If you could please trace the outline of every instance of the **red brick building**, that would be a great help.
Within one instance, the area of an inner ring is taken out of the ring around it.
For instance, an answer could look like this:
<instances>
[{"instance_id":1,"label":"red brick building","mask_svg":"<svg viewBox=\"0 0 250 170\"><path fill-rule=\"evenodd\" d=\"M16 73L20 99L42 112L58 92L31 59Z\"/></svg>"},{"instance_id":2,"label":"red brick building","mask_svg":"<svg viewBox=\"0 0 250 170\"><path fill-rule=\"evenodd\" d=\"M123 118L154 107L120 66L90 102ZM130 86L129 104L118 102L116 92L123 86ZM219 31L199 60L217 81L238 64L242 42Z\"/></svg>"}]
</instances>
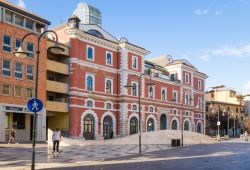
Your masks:
<instances>
[{"instance_id":1,"label":"red brick building","mask_svg":"<svg viewBox=\"0 0 250 170\"><path fill-rule=\"evenodd\" d=\"M138 91L141 90L141 127L142 131L152 131L166 129L180 129L183 123L184 130L195 131L204 133L204 124L205 120L204 111L204 94L206 75L201 72L186 60L173 60L171 56L165 56L147 61L144 57L150 52L145 49L129 42L124 38L118 40L100 27L93 24L83 24L78 21L76 17L69 19L69 23L58 26L55 30L58 33L60 42L68 44L70 48L69 104L69 132L71 137L83 137L87 139L95 139L112 138L112 130L115 137L138 133L138 121L139 117L138 112ZM141 89L138 89L138 77L150 68L152 79L150 80L148 76L143 76L141 80ZM134 88L124 88L128 84L132 84ZM155 86L146 85L153 82Z\"/></svg>"},{"instance_id":2,"label":"red brick building","mask_svg":"<svg viewBox=\"0 0 250 170\"><path fill-rule=\"evenodd\" d=\"M23 45L24 49L29 52L28 58L17 58L13 53L20 45L22 37L29 32L33 32L37 34L40 34L42 30L46 30L50 22L30 12L4 0L0 0L0 42L1 46L0 51L0 71L1 69L0 81L0 141L4 141L8 139L9 132L11 128L15 128L17 131L16 135L17 141L27 141L31 140L32 122L33 115L26 108L27 101L34 96L35 80L36 59L35 52L37 48L36 40L37 41L36 36L28 36ZM38 96L43 102L45 105L46 97L46 39L41 39L41 52L39 76L39 92ZM46 106L42 111L38 113L38 117L37 126L39 130L37 134L37 140L46 140Z\"/></svg>"}]
</instances>

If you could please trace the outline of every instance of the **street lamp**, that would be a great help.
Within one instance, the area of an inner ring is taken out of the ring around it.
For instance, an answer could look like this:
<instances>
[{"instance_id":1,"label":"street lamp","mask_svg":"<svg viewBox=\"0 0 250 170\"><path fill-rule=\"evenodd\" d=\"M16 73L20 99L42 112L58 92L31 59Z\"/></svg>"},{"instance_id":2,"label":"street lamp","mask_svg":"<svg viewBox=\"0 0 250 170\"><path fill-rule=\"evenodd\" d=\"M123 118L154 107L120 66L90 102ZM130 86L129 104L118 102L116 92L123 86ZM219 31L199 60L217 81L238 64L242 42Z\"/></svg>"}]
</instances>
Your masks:
<instances>
[{"instance_id":1,"label":"street lamp","mask_svg":"<svg viewBox=\"0 0 250 170\"><path fill-rule=\"evenodd\" d=\"M151 79L150 70L148 70L148 73L142 73L138 76L139 75L131 75L130 78L135 77L137 78L138 85L137 87L138 93L138 97L139 113L139 130L138 128L139 132L139 151L140 155L142 153L141 144L141 100L140 102L141 98L141 78L146 75L148 75L150 79L150 83L149 83L145 85L154 86L155 84L151 82ZM135 88L135 86L133 85L128 84L123 87L130 88Z\"/></svg>"},{"instance_id":2,"label":"street lamp","mask_svg":"<svg viewBox=\"0 0 250 170\"><path fill-rule=\"evenodd\" d=\"M217 125L218 127L217 138L220 138L220 131L219 133L220 129L219 127L220 125L220 121L219 117L220 109L222 108L223 109L223 113L227 112L226 111L226 109L222 106L213 106L211 103L210 106L211 110L212 108L212 113L214 113L214 109L218 108L216 109L218 109L217 113L218 111L218 116L217 120L218 118Z\"/></svg>"},{"instance_id":3,"label":"street lamp","mask_svg":"<svg viewBox=\"0 0 250 170\"><path fill-rule=\"evenodd\" d=\"M55 54L59 54L65 51L64 50L64 49L59 46L58 42L58 38L57 33L51 30L47 30L38 36L37 34L36 34L32 32L27 34L22 38L20 47L14 53L15 56L18 57L23 58L27 57L28 53L29 52L24 51L22 47L24 42L25 38L31 35L33 35L37 36L37 49L36 53L37 55L36 68L35 91L35 98L39 97L38 96L38 77L39 63L40 45L40 41L43 36L48 33L52 33L56 36L55 37L56 44L48 49ZM37 112L34 112L33 124L32 143L32 160L31 169L34 170L35 168L35 152L36 134L36 126Z\"/></svg>"}]
</instances>

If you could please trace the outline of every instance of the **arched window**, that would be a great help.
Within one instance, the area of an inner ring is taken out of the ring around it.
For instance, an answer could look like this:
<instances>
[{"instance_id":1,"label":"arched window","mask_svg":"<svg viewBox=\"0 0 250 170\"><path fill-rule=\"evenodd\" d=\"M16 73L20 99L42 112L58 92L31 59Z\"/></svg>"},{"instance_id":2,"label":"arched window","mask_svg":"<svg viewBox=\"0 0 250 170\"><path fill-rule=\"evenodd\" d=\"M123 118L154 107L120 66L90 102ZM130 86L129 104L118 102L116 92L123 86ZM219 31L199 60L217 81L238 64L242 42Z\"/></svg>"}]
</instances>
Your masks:
<instances>
[{"instance_id":1,"label":"arched window","mask_svg":"<svg viewBox=\"0 0 250 170\"><path fill-rule=\"evenodd\" d=\"M154 95L153 87L150 86L149 89L149 98L153 99Z\"/></svg>"},{"instance_id":2,"label":"arched window","mask_svg":"<svg viewBox=\"0 0 250 170\"><path fill-rule=\"evenodd\" d=\"M154 120L151 118L149 118L147 122L147 130L148 132L153 131L154 131Z\"/></svg>"},{"instance_id":3,"label":"arched window","mask_svg":"<svg viewBox=\"0 0 250 170\"><path fill-rule=\"evenodd\" d=\"M165 101L166 99L166 93L164 89L162 91L162 100Z\"/></svg>"},{"instance_id":4,"label":"arched window","mask_svg":"<svg viewBox=\"0 0 250 170\"><path fill-rule=\"evenodd\" d=\"M200 133L201 133L201 125L200 121L197 125L197 132Z\"/></svg>"},{"instance_id":5,"label":"arched window","mask_svg":"<svg viewBox=\"0 0 250 170\"><path fill-rule=\"evenodd\" d=\"M188 105L189 99L189 95L187 94L185 94L185 104Z\"/></svg>"},{"instance_id":6,"label":"arched window","mask_svg":"<svg viewBox=\"0 0 250 170\"><path fill-rule=\"evenodd\" d=\"M112 92L112 84L111 80L106 80L106 93L107 93L111 94Z\"/></svg>"},{"instance_id":7,"label":"arched window","mask_svg":"<svg viewBox=\"0 0 250 170\"><path fill-rule=\"evenodd\" d=\"M108 65L112 65L112 55L109 53L107 53L106 58L106 64Z\"/></svg>"},{"instance_id":8,"label":"arched window","mask_svg":"<svg viewBox=\"0 0 250 170\"><path fill-rule=\"evenodd\" d=\"M132 117L130 120L130 134L134 134L138 133L138 121L136 117Z\"/></svg>"},{"instance_id":9,"label":"arched window","mask_svg":"<svg viewBox=\"0 0 250 170\"><path fill-rule=\"evenodd\" d=\"M87 102L87 107L93 107L93 102L89 100Z\"/></svg>"},{"instance_id":10,"label":"arched window","mask_svg":"<svg viewBox=\"0 0 250 170\"><path fill-rule=\"evenodd\" d=\"M92 35L102 38L103 38L103 35L98 31L93 29L89 29L91 30L86 31Z\"/></svg>"},{"instance_id":11,"label":"arched window","mask_svg":"<svg viewBox=\"0 0 250 170\"><path fill-rule=\"evenodd\" d=\"M103 120L103 133L104 139L112 139L113 137L113 125L112 118L109 116L105 116Z\"/></svg>"},{"instance_id":12,"label":"arched window","mask_svg":"<svg viewBox=\"0 0 250 170\"><path fill-rule=\"evenodd\" d=\"M152 107L149 107L149 112L152 112L150 113L154 112L154 107L150 106Z\"/></svg>"},{"instance_id":13,"label":"arched window","mask_svg":"<svg viewBox=\"0 0 250 170\"><path fill-rule=\"evenodd\" d=\"M184 123L184 129L185 131L189 131L189 123L190 122L186 121Z\"/></svg>"},{"instance_id":14,"label":"arched window","mask_svg":"<svg viewBox=\"0 0 250 170\"><path fill-rule=\"evenodd\" d=\"M93 78L90 76L88 76L87 79L87 90L93 91Z\"/></svg>"},{"instance_id":15,"label":"arched window","mask_svg":"<svg viewBox=\"0 0 250 170\"><path fill-rule=\"evenodd\" d=\"M83 125L84 130L83 132L83 136L85 139L86 140L93 140L94 138L94 117L91 115L89 114L85 116L83 121L84 127Z\"/></svg>"},{"instance_id":16,"label":"arched window","mask_svg":"<svg viewBox=\"0 0 250 170\"><path fill-rule=\"evenodd\" d=\"M87 59L89 60L93 60L93 48L89 47L87 49Z\"/></svg>"},{"instance_id":17,"label":"arched window","mask_svg":"<svg viewBox=\"0 0 250 170\"><path fill-rule=\"evenodd\" d=\"M171 125L172 129L173 130L177 130L177 121L175 120L173 120Z\"/></svg>"},{"instance_id":18,"label":"arched window","mask_svg":"<svg viewBox=\"0 0 250 170\"><path fill-rule=\"evenodd\" d=\"M133 86L132 89L132 94L133 96L137 96L137 87L136 83L133 83L132 86Z\"/></svg>"},{"instance_id":19,"label":"arched window","mask_svg":"<svg viewBox=\"0 0 250 170\"><path fill-rule=\"evenodd\" d=\"M135 105L132 105L132 110L136 110L135 111L137 110L137 105L133 104Z\"/></svg>"},{"instance_id":20,"label":"arched window","mask_svg":"<svg viewBox=\"0 0 250 170\"><path fill-rule=\"evenodd\" d=\"M167 129L167 119L165 114L162 114L160 118L160 130L164 130Z\"/></svg>"}]
</instances>

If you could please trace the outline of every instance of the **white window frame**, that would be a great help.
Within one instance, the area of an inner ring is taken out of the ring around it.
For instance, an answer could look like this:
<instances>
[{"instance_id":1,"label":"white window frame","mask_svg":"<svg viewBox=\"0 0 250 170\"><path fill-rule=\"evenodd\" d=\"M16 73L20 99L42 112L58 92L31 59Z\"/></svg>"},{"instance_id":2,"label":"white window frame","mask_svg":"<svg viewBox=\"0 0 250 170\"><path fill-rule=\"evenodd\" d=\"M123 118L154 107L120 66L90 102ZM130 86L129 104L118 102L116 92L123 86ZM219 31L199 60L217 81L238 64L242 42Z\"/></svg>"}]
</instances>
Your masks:
<instances>
[{"instance_id":1,"label":"white window frame","mask_svg":"<svg viewBox=\"0 0 250 170\"><path fill-rule=\"evenodd\" d=\"M33 98L34 96L34 89L30 87L27 87L26 89L26 98ZM32 97L30 97L27 95L28 93L27 94L28 89L31 89L32 91Z\"/></svg>"},{"instance_id":2,"label":"white window frame","mask_svg":"<svg viewBox=\"0 0 250 170\"><path fill-rule=\"evenodd\" d=\"M22 88L23 90L22 86L15 85L14 88L14 96L17 97L22 97L23 96L22 92L23 94L22 90L23 92ZM16 95L16 87L20 87L21 89L21 95L19 96Z\"/></svg>"},{"instance_id":3,"label":"white window frame","mask_svg":"<svg viewBox=\"0 0 250 170\"><path fill-rule=\"evenodd\" d=\"M10 96L11 94L11 84L4 84L3 82L2 87L2 91L1 92L3 96ZM3 87L4 85L8 85L9 87L9 93L8 94L4 94L3 91Z\"/></svg>"},{"instance_id":4,"label":"white window frame","mask_svg":"<svg viewBox=\"0 0 250 170\"><path fill-rule=\"evenodd\" d=\"M153 86L148 86L148 98L151 99L155 99L155 87ZM150 87L152 87L153 91L153 98L150 97Z\"/></svg>"},{"instance_id":5,"label":"white window frame","mask_svg":"<svg viewBox=\"0 0 250 170\"><path fill-rule=\"evenodd\" d=\"M29 42L27 43L26 44L26 48L27 52L32 54L32 56L29 56L27 55L28 58L34 58L34 54L35 48L34 43ZM33 47L33 51L28 50L28 45L32 45Z\"/></svg>"},{"instance_id":6,"label":"white window frame","mask_svg":"<svg viewBox=\"0 0 250 170\"><path fill-rule=\"evenodd\" d=\"M4 52L11 53L12 50L12 45L11 47L12 43L12 37L9 35L3 34L2 39L2 51ZM9 37L10 37L10 44L5 44L4 41L4 36ZM3 49L4 46L9 47L10 47L10 49L11 51L7 51Z\"/></svg>"},{"instance_id":7,"label":"white window frame","mask_svg":"<svg viewBox=\"0 0 250 170\"><path fill-rule=\"evenodd\" d=\"M109 51L106 51L106 65L111 66L113 66L113 53ZM107 56L109 53L111 56L111 63L108 63Z\"/></svg>"},{"instance_id":8,"label":"white window frame","mask_svg":"<svg viewBox=\"0 0 250 170\"><path fill-rule=\"evenodd\" d=\"M132 68L137 70L138 69L138 65L139 61L138 63L138 57L136 56L132 56ZM134 67L133 62L134 59L136 59L136 67Z\"/></svg>"},{"instance_id":9,"label":"white window frame","mask_svg":"<svg viewBox=\"0 0 250 170\"><path fill-rule=\"evenodd\" d=\"M35 77L34 76L34 65L27 64L26 67L26 80L30 81L34 81ZM33 70L33 75L32 73L33 79L32 80L28 79L27 76L32 74L28 73L28 66L32 66Z\"/></svg>"},{"instance_id":10,"label":"white window frame","mask_svg":"<svg viewBox=\"0 0 250 170\"><path fill-rule=\"evenodd\" d=\"M11 60L7 59L4 59L3 57L2 62L2 76L7 77L11 77L12 74L11 69L11 64L12 66ZM3 62L4 60L7 61L11 62L10 63L10 68L8 69L4 68L4 63ZM7 71L11 72L10 73L10 75L4 75L3 72L4 70Z\"/></svg>"},{"instance_id":11,"label":"white window frame","mask_svg":"<svg viewBox=\"0 0 250 170\"><path fill-rule=\"evenodd\" d=\"M15 62L15 66L14 77L17 79L21 79L22 81L23 77L23 63L19 62ZM17 63L21 64L21 71L17 71L16 69L16 65ZM21 78L17 77L16 78L16 73L18 73L22 75L22 77Z\"/></svg>"},{"instance_id":12,"label":"white window frame","mask_svg":"<svg viewBox=\"0 0 250 170\"><path fill-rule=\"evenodd\" d=\"M173 100L174 98L174 93L176 93L176 101L172 101L175 103L178 103L178 91L174 90L173 91L172 95L173 93Z\"/></svg>"},{"instance_id":13,"label":"white window frame","mask_svg":"<svg viewBox=\"0 0 250 170\"><path fill-rule=\"evenodd\" d=\"M85 105L83 105L87 108L95 108L95 101L93 99L89 98L88 98L86 99L85 100ZM92 103L92 107L88 107L87 105L88 101L91 101Z\"/></svg>"},{"instance_id":14,"label":"white window frame","mask_svg":"<svg viewBox=\"0 0 250 170\"><path fill-rule=\"evenodd\" d=\"M136 92L136 96L140 95L139 94L138 83L139 82L131 81L131 85L133 85L135 82L136 86L136 90L138 90ZM133 93L133 87L131 87L131 95L134 96Z\"/></svg>"},{"instance_id":15,"label":"white window frame","mask_svg":"<svg viewBox=\"0 0 250 170\"><path fill-rule=\"evenodd\" d=\"M109 78L105 78L105 93L108 94L113 94L113 79ZM106 83L109 79L111 82L111 93L106 93Z\"/></svg>"},{"instance_id":16,"label":"white window frame","mask_svg":"<svg viewBox=\"0 0 250 170\"><path fill-rule=\"evenodd\" d=\"M172 112L173 116L174 115L178 115L178 110L177 109L173 109ZM175 113L176 111L176 114Z\"/></svg>"},{"instance_id":17,"label":"white window frame","mask_svg":"<svg viewBox=\"0 0 250 170\"><path fill-rule=\"evenodd\" d=\"M139 109L139 108L138 104L134 103L131 104L131 109L132 111L138 111ZM134 108L132 107L136 106L136 109L134 110Z\"/></svg>"},{"instance_id":18,"label":"white window frame","mask_svg":"<svg viewBox=\"0 0 250 170\"><path fill-rule=\"evenodd\" d=\"M198 101L198 108L201 109L202 109L202 100L199 96Z\"/></svg>"},{"instance_id":19,"label":"white window frame","mask_svg":"<svg viewBox=\"0 0 250 170\"><path fill-rule=\"evenodd\" d=\"M198 80L198 90L201 90L202 88L202 81L200 80Z\"/></svg>"},{"instance_id":20,"label":"white window frame","mask_svg":"<svg viewBox=\"0 0 250 170\"><path fill-rule=\"evenodd\" d=\"M186 110L185 112L185 116L188 117L190 116L190 112Z\"/></svg>"},{"instance_id":21,"label":"white window frame","mask_svg":"<svg viewBox=\"0 0 250 170\"><path fill-rule=\"evenodd\" d=\"M153 105L149 105L148 108L148 112L150 113L154 113L155 111L155 107ZM153 111L150 110L150 108L153 108Z\"/></svg>"},{"instance_id":22,"label":"white window frame","mask_svg":"<svg viewBox=\"0 0 250 170\"><path fill-rule=\"evenodd\" d=\"M87 88L87 80L88 76L91 76L93 81L93 90L92 91L95 91L95 75L93 74L87 73L85 77L85 90L91 91L89 90ZM106 81L105 80L105 82L106 82Z\"/></svg>"},{"instance_id":23,"label":"white window frame","mask_svg":"<svg viewBox=\"0 0 250 170\"><path fill-rule=\"evenodd\" d=\"M185 73L185 84L189 84L190 82L190 74L189 73Z\"/></svg>"},{"instance_id":24,"label":"white window frame","mask_svg":"<svg viewBox=\"0 0 250 170\"><path fill-rule=\"evenodd\" d=\"M105 104L105 109L111 110L113 109L113 102L110 101L106 101ZM112 105L111 106L111 108L109 109L107 107L108 104Z\"/></svg>"},{"instance_id":25,"label":"white window frame","mask_svg":"<svg viewBox=\"0 0 250 170\"><path fill-rule=\"evenodd\" d=\"M161 88L161 99L162 101L167 101L167 89L165 88ZM165 93L165 99L163 100L163 98L162 93L164 89Z\"/></svg>"},{"instance_id":26,"label":"white window frame","mask_svg":"<svg viewBox=\"0 0 250 170\"><path fill-rule=\"evenodd\" d=\"M88 45L86 47L86 60L90 61L94 61L95 59L95 47ZM88 48L92 48L93 52L93 59L89 59L88 56Z\"/></svg>"}]
</instances>

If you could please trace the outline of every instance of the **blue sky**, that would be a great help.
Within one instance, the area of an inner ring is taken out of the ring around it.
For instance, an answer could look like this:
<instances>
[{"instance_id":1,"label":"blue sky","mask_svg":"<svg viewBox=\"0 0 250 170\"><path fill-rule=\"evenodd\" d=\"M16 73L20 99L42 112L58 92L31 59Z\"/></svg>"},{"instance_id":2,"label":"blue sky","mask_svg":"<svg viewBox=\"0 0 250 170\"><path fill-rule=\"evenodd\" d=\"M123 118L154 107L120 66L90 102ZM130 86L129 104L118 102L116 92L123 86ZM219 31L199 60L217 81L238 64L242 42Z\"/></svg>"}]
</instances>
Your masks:
<instances>
[{"instance_id":1,"label":"blue sky","mask_svg":"<svg viewBox=\"0 0 250 170\"><path fill-rule=\"evenodd\" d=\"M118 38L125 37L131 42L145 48L152 52L146 58L158 57L167 54L171 54L174 59L186 58L202 72L206 73L209 77L207 80L207 88L216 85L223 84L229 87L233 88L239 92L250 93L250 76L249 72L250 62L250 0L194 0L190 1L178 0L128 0L124 1L110 0L14 0L9 0L12 2L18 4L35 13L47 19L52 23L51 27L58 25L62 22L66 22L79 2L85 2L101 10L102 14L102 27L113 35Z\"/></svg>"}]
</instances>

